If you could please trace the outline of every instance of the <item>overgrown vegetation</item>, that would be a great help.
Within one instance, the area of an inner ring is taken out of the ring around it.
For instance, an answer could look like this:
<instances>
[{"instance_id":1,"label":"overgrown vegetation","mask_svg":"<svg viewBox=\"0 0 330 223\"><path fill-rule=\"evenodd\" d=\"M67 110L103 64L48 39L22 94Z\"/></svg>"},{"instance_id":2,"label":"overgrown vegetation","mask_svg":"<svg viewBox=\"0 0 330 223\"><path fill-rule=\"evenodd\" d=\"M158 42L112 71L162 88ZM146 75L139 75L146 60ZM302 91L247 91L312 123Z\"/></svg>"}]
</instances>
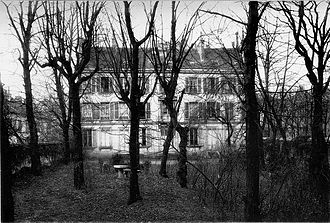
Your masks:
<instances>
[{"instance_id":1,"label":"overgrown vegetation","mask_svg":"<svg viewBox=\"0 0 330 223\"><path fill-rule=\"evenodd\" d=\"M308 162L310 151L310 143L307 137L299 137L291 142L288 150L295 154L291 159L284 159L286 152L280 150L281 144L278 140L275 144L265 143L265 149L267 158L260 175L260 191L261 213L262 221L314 221L318 219L314 218L319 215L318 203L313 197L312 192L316 189L312 187L311 181L308 176ZM199 200L211 208L218 214L223 221L244 221L245 187L245 171L246 165L245 154L243 150L228 150L218 158L201 157L191 164L188 169L189 175L189 186L197 191ZM272 152L271 159L268 154Z\"/></svg>"},{"instance_id":2,"label":"overgrown vegetation","mask_svg":"<svg viewBox=\"0 0 330 223\"><path fill-rule=\"evenodd\" d=\"M13 162L11 168L13 173L17 174L21 171L25 172L29 172L30 166L31 168L30 152L28 147L23 145L11 145L10 148L13 158ZM42 166L54 166L61 162L63 157L63 149L62 144L58 143L44 143L39 145L40 150L39 148L40 153L41 161Z\"/></svg>"}]
</instances>

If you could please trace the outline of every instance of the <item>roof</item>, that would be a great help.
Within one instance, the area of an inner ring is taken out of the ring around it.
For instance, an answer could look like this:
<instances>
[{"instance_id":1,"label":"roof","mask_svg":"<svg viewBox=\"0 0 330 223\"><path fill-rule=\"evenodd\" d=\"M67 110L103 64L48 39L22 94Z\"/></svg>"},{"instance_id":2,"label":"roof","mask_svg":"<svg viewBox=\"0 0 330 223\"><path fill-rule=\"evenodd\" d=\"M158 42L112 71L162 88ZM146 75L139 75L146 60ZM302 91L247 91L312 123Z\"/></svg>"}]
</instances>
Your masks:
<instances>
[{"instance_id":1,"label":"roof","mask_svg":"<svg viewBox=\"0 0 330 223\"><path fill-rule=\"evenodd\" d=\"M240 58L240 54L239 49L235 48L213 48L207 47L202 49L197 47L191 50L183 64L182 69L219 70L232 70L234 65L239 70L239 66L238 59ZM124 53L125 53L123 48L101 47L99 50L99 65L101 70L106 69L113 69L113 61L116 60L116 66L122 65L126 63L126 60L119 58L123 58ZM146 58L146 68L153 69L153 65L145 55L145 53L150 55L152 50L153 49L149 48L144 51L140 50L140 61L142 65L143 58ZM89 68L93 68L96 64L95 55L95 50L91 56L91 60L89 64Z\"/></svg>"}]
</instances>

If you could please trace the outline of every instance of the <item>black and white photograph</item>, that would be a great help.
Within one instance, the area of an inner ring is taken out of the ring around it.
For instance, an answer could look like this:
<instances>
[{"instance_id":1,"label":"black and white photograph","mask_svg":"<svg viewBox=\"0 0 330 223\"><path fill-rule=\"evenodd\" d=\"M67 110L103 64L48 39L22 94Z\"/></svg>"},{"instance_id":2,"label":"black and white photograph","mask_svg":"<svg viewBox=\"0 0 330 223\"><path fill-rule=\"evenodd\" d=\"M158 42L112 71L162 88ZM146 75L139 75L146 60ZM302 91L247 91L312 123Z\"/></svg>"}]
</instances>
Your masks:
<instances>
[{"instance_id":1,"label":"black and white photograph","mask_svg":"<svg viewBox=\"0 0 330 223\"><path fill-rule=\"evenodd\" d=\"M1 222L330 222L330 153L330 1L158 1L110 1L0 0L0 63L1 169Z\"/></svg>"}]
</instances>

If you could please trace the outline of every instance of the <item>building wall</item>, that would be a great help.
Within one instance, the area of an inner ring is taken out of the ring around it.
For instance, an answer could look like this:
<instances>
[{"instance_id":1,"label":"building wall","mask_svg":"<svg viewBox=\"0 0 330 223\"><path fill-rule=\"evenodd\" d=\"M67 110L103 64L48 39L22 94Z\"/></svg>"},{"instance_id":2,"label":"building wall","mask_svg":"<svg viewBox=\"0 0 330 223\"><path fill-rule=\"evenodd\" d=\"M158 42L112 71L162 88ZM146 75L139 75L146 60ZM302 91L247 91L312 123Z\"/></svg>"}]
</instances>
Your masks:
<instances>
[{"instance_id":1,"label":"building wall","mask_svg":"<svg viewBox=\"0 0 330 223\"><path fill-rule=\"evenodd\" d=\"M213 113L220 117L227 117L233 125L235 133L238 133L241 128L241 112L239 106L238 99L233 92L228 89L224 91L228 86L219 83L225 82L226 78L222 78L220 75L203 72L193 72L185 69L182 73L178 82L177 95L185 88L187 93L183 97L178 118L179 122L191 128L189 135L188 152L196 152L201 150L210 149L214 150L220 148L226 144L227 132L227 125L222 123L214 117L207 117L207 115ZM116 89L110 89L113 85L110 78L109 90L104 81L109 74L104 73L94 77L87 86L84 86L85 92L82 102L82 114L83 120L82 124L84 143L86 147L110 148L116 151L128 151L129 133L129 111L127 106L117 98L113 91ZM166 137L166 126L170 119L162 102L164 95L160 86L161 85L157 85L154 94L149 100L146 110L145 118L140 121L140 152L146 154L153 154L162 152L162 146ZM148 87L150 92L155 82L155 76L150 75ZM173 141L173 145L178 148L179 140L178 134L176 133ZM207 78L212 78L213 82L209 83ZM214 87L218 89L209 89ZM173 148L170 152L174 152Z\"/></svg>"}]
</instances>

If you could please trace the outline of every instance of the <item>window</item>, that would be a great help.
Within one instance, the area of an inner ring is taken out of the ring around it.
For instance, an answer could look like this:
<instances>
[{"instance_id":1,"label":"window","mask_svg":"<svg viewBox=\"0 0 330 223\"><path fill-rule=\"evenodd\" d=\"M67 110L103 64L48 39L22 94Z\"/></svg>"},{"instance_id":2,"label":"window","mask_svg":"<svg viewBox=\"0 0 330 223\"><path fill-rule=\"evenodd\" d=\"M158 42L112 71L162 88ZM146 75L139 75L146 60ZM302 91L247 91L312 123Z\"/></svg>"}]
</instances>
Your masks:
<instances>
[{"instance_id":1,"label":"window","mask_svg":"<svg viewBox=\"0 0 330 223\"><path fill-rule=\"evenodd\" d=\"M125 91L129 90L130 85L131 81L129 77L120 77L119 81L121 86Z\"/></svg>"},{"instance_id":2,"label":"window","mask_svg":"<svg viewBox=\"0 0 330 223\"><path fill-rule=\"evenodd\" d=\"M89 80L82 83L80 87L80 93L91 93L91 79L89 79Z\"/></svg>"},{"instance_id":3,"label":"window","mask_svg":"<svg viewBox=\"0 0 330 223\"><path fill-rule=\"evenodd\" d=\"M127 106L124 102L120 102L119 101L118 106L119 119L124 120L128 120L129 118L129 110Z\"/></svg>"},{"instance_id":4,"label":"window","mask_svg":"<svg viewBox=\"0 0 330 223\"><path fill-rule=\"evenodd\" d=\"M221 112L221 106L219 102L210 101L206 103L206 114L207 118L214 118L220 116Z\"/></svg>"},{"instance_id":5,"label":"window","mask_svg":"<svg viewBox=\"0 0 330 223\"><path fill-rule=\"evenodd\" d=\"M100 119L100 107L102 107L98 104L83 103L82 108L82 117L84 120L99 119Z\"/></svg>"},{"instance_id":6,"label":"window","mask_svg":"<svg viewBox=\"0 0 330 223\"><path fill-rule=\"evenodd\" d=\"M110 117L110 110L109 112L110 107L109 103L101 103L100 108L100 115L101 119L109 119Z\"/></svg>"},{"instance_id":7,"label":"window","mask_svg":"<svg viewBox=\"0 0 330 223\"><path fill-rule=\"evenodd\" d=\"M144 95L149 93L149 80L146 76L145 78L139 78L139 86L141 86L142 91Z\"/></svg>"},{"instance_id":8,"label":"window","mask_svg":"<svg viewBox=\"0 0 330 223\"><path fill-rule=\"evenodd\" d=\"M92 145L92 129L82 129L82 130L83 146L86 147L91 147Z\"/></svg>"},{"instance_id":9,"label":"window","mask_svg":"<svg viewBox=\"0 0 330 223\"><path fill-rule=\"evenodd\" d=\"M225 117L227 120L231 120L234 116L234 104L231 102L226 102L225 104L224 102L225 112Z\"/></svg>"},{"instance_id":10,"label":"window","mask_svg":"<svg viewBox=\"0 0 330 223\"><path fill-rule=\"evenodd\" d=\"M201 116L203 108L203 104L202 103L194 102L186 102L185 105L185 119L197 119Z\"/></svg>"},{"instance_id":11,"label":"window","mask_svg":"<svg viewBox=\"0 0 330 223\"><path fill-rule=\"evenodd\" d=\"M190 94L196 94L201 93L201 78L193 77L188 77L184 80L186 81L185 87L186 85L186 92Z\"/></svg>"},{"instance_id":12,"label":"window","mask_svg":"<svg viewBox=\"0 0 330 223\"><path fill-rule=\"evenodd\" d=\"M146 110L145 113L146 111L145 117L146 115L146 119L150 119L151 117L151 112L150 103L147 103L146 106Z\"/></svg>"},{"instance_id":13,"label":"window","mask_svg":"<svg viewBox=\"0 0 330 223\"><path fill-rule=\"evenodd\" d=\"M100 92L99 91L99 77L93 77L91 81L91 92L94 93Z\"/></svg>"},{"instance_id":14,"label":"window","mask_svg":"<svg viewBox=\"0 0 330 223\"><path fill-rule=\"evenodd\" d=\"M226 94L230 94L233 93L233 89L236 85L236 78L234 77L224 77L223 79L222 77L222 82L221 84L222 88L222 92Z\"/></svg>"},{"instance_id":15,"label":"window","mask_svg":"<svg viewBox=\"0 0 330 223\"><path fill-rule=\"evenodd\" d=\"M190 128L189 131L189 144L190 146L194 146L198 145L198 129L196 128Z\"/></svg>"},{"instance_id":16,"label":"window","mask_svg":"<svg viewBox=\"0 0 330 223\"><path fill-rule=\"evenodd\" d=\"M141 135L140 142L141 146L147 146L147 130L144 126L142 129L141 127Z\"/></svg>"},{"instance_id":17,"label":"window","mask_svg":"<svg viewBox=\"0 0 330 223\"><path fill-rule=\"evenodd\" d=\"M99 132L99 146L104 147L110 147L112 142L111 141L111 137L110 132L111 134L111 128L101 128Z\"/></svg>"},{"instance_id":18,"label":"window","mask_svg":"<svg viewBox=\"0 0 330 223\"><path fill-rule=\"evenodd\" d=\"M161 136L167 136L168 130L168 125L161 125L160 128Z\"/></svg>"},{"instance_id":19,"label":"window","mask_svg":"<svg viewBox=\"0 0 330 223\"><path fill-rule=\"evenodd\" d=\"M118 119L119 117L119 115L118 102L111 102L110 105L110 119L113 120Z\"/></svg>"},{"instance_id":20,"label":"window","mask_svg":"<svg viewBox=\"0 0 330 223\"><path fill-rule=\"evenodd\" d=\"M151 117L150 103L146 103L144 106L142 102L140 105L139 111L140 113L140 118L143 119L150 119Z\"/></svg>"},{"instance_id":21,"label":"window","mask_svg":"<svg viewBox=\"0 0 330 223\"><path fill-rule=\"evenodd\" d=\"M160 107L161 117L163 117L169 114L169 112L164 102L165 101L160 101Z\"/></svg>"},{"instance_id":22,"label":"window","mask_svg":"<svg viewBox=\"0 0 330 223\"><path fill-rule=\"evenodd\" d=\"M101 77L100 80L100 92L103 93L110 93L111 91L111 81L110 77Z\"/></svg>"},{"instance_id":23,"label":"window","mask_svg":"<svg viewBox=\"0 0 330 223\"><path fill-rule=\"evenodd\" d=\"M215 111L216 107L215 108L216 103L214 102L207 102L207 109L206 114L208 118L213 117L215 117L215 113L216 109Z\"/></svg>"},{"instance_id":24,"label":"window","mask_svg":"<svg viewBox=\"0 0 330 223\"><path fill-rule=\"evenodd\" d=\"M203 82L204 92L204 93L209 94L214 94L218 92L219 80L218 78L212 77L207 77L209 78L204 78Z\"/></svg>"},{"instance_id":25,"label":"window","mask_svg":"<svg viewBox=\"0 0 330 223\"><path fill-rule=\"evenodd\" d=\"M124 120L128 120L129 118L129 113L127 105L123 102L111 102L110 105L110 119L113 120L117 120L119 119Z\"/></svg>"},{"instance_id":26,"label":"window","mask_svg":"<svg viewBox=\"0 0 330 223\"><path fill-rule=\"evenodd\" d=\"M100 119L100 106L97 104L93 104L92 109L93 115L93 119Z\"/></svg>"},{"instance_id":27,"label":"window","mask_svg":"<svg viewBox=\"0 0 330 223\"><path fill-rule=\"evenodd\" d=\"M82 118L86 120L87 119L92 119L92 114L93 116L92 109L92 104L90 104L84 103L82 106Z\"/></svg>"}]
</instances>

